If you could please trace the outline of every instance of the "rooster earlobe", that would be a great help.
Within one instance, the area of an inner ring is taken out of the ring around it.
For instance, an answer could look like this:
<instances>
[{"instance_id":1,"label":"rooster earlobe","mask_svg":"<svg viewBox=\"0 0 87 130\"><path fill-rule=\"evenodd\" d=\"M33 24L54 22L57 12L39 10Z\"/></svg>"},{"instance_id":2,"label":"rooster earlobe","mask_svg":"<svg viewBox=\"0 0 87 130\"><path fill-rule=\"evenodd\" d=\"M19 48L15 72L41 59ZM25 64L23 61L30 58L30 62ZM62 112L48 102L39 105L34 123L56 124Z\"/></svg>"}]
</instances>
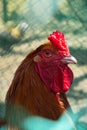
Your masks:
<instances>
[{"instance_id":1,"label":"rooster earlobe","mask_svg":"<svg viewBox=\"0 0 87 130\"><path fill-rule=\"evenodd\" d=\"M41 57L38 55L37 55L33 58L34 62L41 62Z\"/></svg>"}]
</instances>

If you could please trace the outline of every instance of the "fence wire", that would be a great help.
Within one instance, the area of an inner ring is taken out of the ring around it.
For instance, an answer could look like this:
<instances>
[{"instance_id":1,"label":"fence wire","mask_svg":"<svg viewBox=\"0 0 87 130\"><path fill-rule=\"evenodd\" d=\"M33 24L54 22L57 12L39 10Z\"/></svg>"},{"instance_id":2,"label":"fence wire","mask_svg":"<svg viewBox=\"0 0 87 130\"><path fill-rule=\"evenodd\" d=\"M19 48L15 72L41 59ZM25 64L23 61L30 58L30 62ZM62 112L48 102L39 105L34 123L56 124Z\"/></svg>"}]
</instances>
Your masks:
<instances>
[{"instance_id":1,"label":"fence wire","mask_svg":"<svg viewBox=\"0 0 87 130\"><path fill-rule=\"evenodd\" d=\"M78 65L70 65L73 70L75 77L74 83L73 84L70 90L67 95L68 95L71 104L75 111L75 104L77 104L78 108L82 107L87 105L87 57L87 5L87 0L72 0L74 1L68 0L45 0L47 1L41 0L3 0L1 1L0 2L0 101L4 101L5 100L5 96L8 89L12 80L15 71L22 60L32 49L34 49L41 44L47 39L47 36L55 30L59 30L63 32L64 32L72 54L76 57L78 61Z\"/></svg>"}]
</instances>

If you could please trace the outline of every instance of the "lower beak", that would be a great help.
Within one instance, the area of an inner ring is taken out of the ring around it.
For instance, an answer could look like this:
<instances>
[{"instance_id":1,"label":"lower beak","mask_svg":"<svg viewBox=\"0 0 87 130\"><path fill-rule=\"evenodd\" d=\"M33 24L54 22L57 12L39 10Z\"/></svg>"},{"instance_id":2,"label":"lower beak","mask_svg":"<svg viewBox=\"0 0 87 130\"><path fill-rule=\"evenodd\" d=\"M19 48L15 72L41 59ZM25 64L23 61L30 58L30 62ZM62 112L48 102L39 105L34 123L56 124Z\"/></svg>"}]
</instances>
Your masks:
<instances>
[{"instance_id":1,"label":"lower beak","mask_svg":"<svg viewBox=\"0 0 87 130\"><path fill-rule=\"evenodd\" d=\"M65 64L76 64L77 62L76 58L71 55L69 56L65 56L61 61Z\"/></svg>"}]
</instances>

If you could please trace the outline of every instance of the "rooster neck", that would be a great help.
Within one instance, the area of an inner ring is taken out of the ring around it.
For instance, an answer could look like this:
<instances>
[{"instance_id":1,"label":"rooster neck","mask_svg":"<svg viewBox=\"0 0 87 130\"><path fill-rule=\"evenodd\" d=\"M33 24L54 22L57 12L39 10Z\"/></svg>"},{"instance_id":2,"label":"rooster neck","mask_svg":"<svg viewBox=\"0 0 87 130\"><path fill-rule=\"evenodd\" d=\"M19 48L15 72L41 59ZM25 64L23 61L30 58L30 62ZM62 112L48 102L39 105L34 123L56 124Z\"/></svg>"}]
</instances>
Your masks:
<instances>
[{"instance_id":1,"label":"rooster neck","mask_svg":"<svg viewBox=\"0 0 87 130\"><path fill-rule=\"evenodd\" d=\"M59 118L65 110L57 101L54 93L51 92L46 86L37 73L36 73L33 62L29 64L31 65L30 66L26 66L26 70L24 64L24 71L19 71L21 70L20 66L19 68L16 72L16 74L12 83L9 90L8 91L6 98L6 102L9 103L13 104L17 106L21 106L27 111L31 114L40 116L55 120ZM10 108L6 110L7 115L11 115L9 114L7 114L11 112ZM22 66L23 68L23 65Z\"/></svg>"},{"instance_id":2,"label":"rooster neck","mask_svg":"<svg viewBox=\"0 0 87 130\"><path fill-rule=\"evenodd\" d=\"M65 93L56 93L56 99L57 101L62 107L64 109L70 108L70 105L68 101Z\"/></svg>"}]
</instances>

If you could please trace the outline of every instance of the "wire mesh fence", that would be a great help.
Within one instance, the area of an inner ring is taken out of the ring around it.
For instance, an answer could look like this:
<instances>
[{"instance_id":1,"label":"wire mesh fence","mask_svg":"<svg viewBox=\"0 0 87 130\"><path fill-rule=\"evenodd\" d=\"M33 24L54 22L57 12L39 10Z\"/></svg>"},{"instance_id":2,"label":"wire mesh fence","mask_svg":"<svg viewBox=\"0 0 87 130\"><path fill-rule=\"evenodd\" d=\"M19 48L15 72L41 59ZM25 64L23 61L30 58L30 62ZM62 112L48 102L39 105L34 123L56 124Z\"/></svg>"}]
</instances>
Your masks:
<instances>
[{"instance_id":1,"label":"wire mesh fence","mask_svg":"<svg viewBox=\"0 0 87 130\"><path fill-rule=\"evenodd\" d=\"M72 68L74 72L75 78L74 82L70 90L67 94L71 103L75 110L75 105L79 106L78 109L80 109L80 107L87 106L87 57L87 5L87 0L60 0L62 1L56 0L46 0L48 1L40 0L41 1L35 0L7 0L3 0L1 1L0 2L0 101L4 101L5 100L5 96L14 75L14 73L20 63L29 52L34 49L45 41L50 33L57 29L63 32L64 32L72 54L76 57L78 61L78 65L71 65L71 69Z\"/></svg>"}]
</instances>

